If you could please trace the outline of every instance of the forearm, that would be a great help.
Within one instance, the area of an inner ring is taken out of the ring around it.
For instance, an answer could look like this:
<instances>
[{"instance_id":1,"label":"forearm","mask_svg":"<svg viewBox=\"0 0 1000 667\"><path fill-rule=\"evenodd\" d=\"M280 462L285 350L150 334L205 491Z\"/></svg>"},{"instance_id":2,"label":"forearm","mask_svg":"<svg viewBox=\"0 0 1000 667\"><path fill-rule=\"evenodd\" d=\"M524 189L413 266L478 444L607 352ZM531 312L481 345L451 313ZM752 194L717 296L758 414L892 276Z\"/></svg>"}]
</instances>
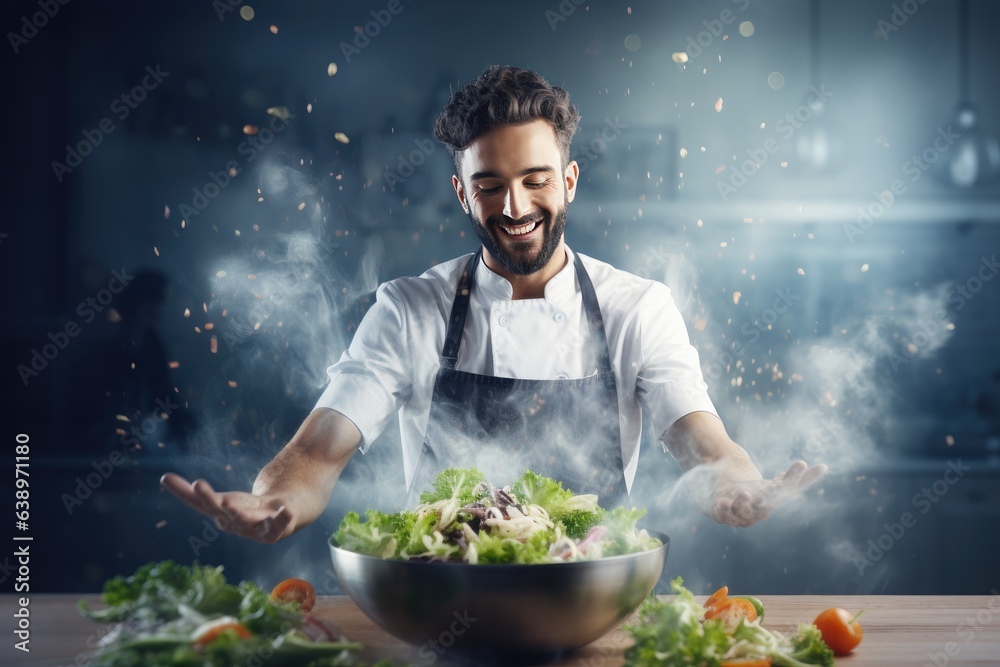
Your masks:
<instances>
[{"instance_id":1,"label":"forearm","mask_svg":"<svg viewBox=\"0 0 1000 667\"><path fill-rule=\"evenodd\" d=\"M290 530L294 531L316 520L326 509L336 481L360 443L361 435L352 422L340 413L330 409L317 409L309 415L289 442L260 472L253 486L254 495L279 498L288 506L293 518Z\"/></svg>"},{"instance_id":2,"label":"forearm","mask_svg":"<svg viewBox=\"0 0 1000 667\"><path fill-rule=\"evenodd\" d=\"M693 412L676 421L663 435L661 440L669 452L678 462L685 471L700 465L724 462L730 470L747 479L760 479L761 475L745 450L730 438L719 418L709 412Z\"/></svg>"},{"instance_id":3,"label":"forearm","mask_svg":"<svg viewBox=\"0 0 1000 667\"><path fill-rule=\"evenodd\" d=\"M729 437L720 419L708 412L694 412L680 419L663 434L661 440L671 454L686 471L677 485L686 491L695 508L719 522L736 527L747 527L769 516L774 507L788 499L796 496L823 476L827 468L822 465L808 467L804 461L796 461L784 472L771 479L764 479L746 451Z\"/></svg>"}]
</instances>

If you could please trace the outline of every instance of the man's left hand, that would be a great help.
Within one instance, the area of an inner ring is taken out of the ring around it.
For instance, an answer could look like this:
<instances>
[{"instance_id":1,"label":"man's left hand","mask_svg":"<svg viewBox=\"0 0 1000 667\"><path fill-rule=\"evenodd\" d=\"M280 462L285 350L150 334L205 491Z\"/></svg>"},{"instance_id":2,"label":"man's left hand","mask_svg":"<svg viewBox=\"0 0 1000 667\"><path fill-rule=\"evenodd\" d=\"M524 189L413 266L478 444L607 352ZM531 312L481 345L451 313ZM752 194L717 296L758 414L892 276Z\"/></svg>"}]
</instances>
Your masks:
<instances>
[{"instance_id":1,"label":"man's left hand","mask_svg":"<svg viewBox=\"0 0 1000 667\"><path fill-rule=\"evenodd\" d=\"M714 489L710 497L702 493L693 494L701 510L717 521L736 527L747 527L768 517L775 508L786 501L796 497L820 480L827 473L827 466L821 464L810 466L803 460L794 461L787 470L770 479L761 478L754 467L752 474L740 461L734 462L720 460L707 465L709 474L701 480ZM697 469L688 472L697 475Z\"/></svg>"}]
</instances>

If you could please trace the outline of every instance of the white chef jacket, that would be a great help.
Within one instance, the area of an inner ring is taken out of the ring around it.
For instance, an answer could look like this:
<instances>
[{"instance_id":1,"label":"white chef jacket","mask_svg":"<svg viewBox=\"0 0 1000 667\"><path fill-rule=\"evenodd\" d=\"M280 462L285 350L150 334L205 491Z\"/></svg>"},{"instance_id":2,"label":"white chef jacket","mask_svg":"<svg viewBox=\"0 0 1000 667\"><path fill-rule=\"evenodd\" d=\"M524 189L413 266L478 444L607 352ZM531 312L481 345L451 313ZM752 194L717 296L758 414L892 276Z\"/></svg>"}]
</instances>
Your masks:
<instances>
[{"instance_id":1,"label":"white chef jacket","mask_svg":"<svg viewBox=\"0 0 1000 667\"><path fill-rule=\"evenodd\" d=\"M363 454L398 411L406 487L411 483L429 417L432 394L458 280L471 255L466 255L435 266L418 277L403 277L384 283L377 290L376 301L361 322L349 348L328 371L330 382L315 406L336 409L354 422L363 438L360 448ZM622 455L626 482L630 491L638 463L642 406L648 412L657 437L683 415L702 410L717 415L703 379L697 351L691 346L685 324L666 285L639 277L582 254L581 258L595 288L604 321L618 392ZM567 246L567 265L545 285L544 298L512 300L512 284L479 261L455 370L485 375L540 380L588 377L597 373L596 355L584 313L572 252Z\"/></svg>"}]
</instances>

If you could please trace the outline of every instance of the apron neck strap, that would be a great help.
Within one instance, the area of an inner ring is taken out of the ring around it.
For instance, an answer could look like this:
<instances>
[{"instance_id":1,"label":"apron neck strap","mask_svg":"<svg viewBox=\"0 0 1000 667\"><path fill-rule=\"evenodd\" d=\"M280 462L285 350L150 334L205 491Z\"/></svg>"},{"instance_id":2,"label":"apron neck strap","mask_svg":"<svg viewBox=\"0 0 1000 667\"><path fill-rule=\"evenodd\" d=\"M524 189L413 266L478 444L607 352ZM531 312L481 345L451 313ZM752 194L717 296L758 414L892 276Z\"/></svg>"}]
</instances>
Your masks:
<instances>
[{"instance_id":1,"label":"apron neck strap","mask_svg":"<svg viewBox=\"0 0 1000 667\"><path fill-rule=\"evenodd\" d=\"M460 278L449 321L445 340L441 355L441 368L453 371L457 362L458 353L469 307L471 291L474 281L474 276L481 258L481 247L468 261ZM595 346L599 373L613 373L605 328L595 289L578 253L574 253L574 263L577 279L581 289L583 307Z\"/></svg>"},{"instance_id":2,"label":"apron neck strap","mask_svg":"<svg viewBox=\"0 0 1000 667\"><path fill-rule=\"evenodd\" d=\"M470 297L473 280L482 252L481 247L469 260L460 278L449 321L444 345L441 355L441 368L449 370L454 370L457 360L458 352L470 302Z\"/></svg>"},{"instance_id":3,"label":"apron neck strap","mask_svg":"<svg viewBox=\"0 0 1000 667\"><path fill-rule=\"evenodd\" d=\"M599 373L609 373L613 372L604 322L594 286L582 262L579 253L574 253L576 274L581 290L584 310L590 329L591 337L594 343Z\"/></svg>"}]
</instances>

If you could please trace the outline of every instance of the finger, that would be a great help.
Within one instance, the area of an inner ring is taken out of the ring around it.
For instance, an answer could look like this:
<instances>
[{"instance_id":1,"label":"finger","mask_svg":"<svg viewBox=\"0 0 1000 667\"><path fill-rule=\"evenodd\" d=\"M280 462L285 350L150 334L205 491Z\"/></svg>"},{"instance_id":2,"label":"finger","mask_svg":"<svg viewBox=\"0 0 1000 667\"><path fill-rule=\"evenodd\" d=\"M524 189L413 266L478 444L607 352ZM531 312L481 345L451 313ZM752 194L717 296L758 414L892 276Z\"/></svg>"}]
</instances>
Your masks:
<instances>
[{"instance_id":1,"label":"finger","mask_svg":"<svg viewBox=\"0 0 1000 667\"><path fill-rule=\"evenodd\" d=\"M232 508L224 507L221 497L205 479L198 479L191 485L202 504L204 513L214 519L218 529L229 532L236 532L239 528L238 524L240 519L239 513Z\"/></svg>"},{"instance_id":2,"label":"finger","mask_svg":"<svg viewBox=\"0 0 1000 667\"><path fill-rule=\"evenodd\" d=\"M174 473L165 473L160 480L161 486L190 508L200 512L204 511L198 496L194 491L191 483L181 476Z\"/></svg>"},{"instance_id":3,"label":"finger","mask_svg":"<svg viewBox=\"0 0 1000 667\"><path fill-rule=\"evenodd\" d=\"M808 469L808 465L803 460L797 460L791 464L787 470L779 475L772 479L767 491L769 498L768 504L775 502L781 502L797 495L805 488L800 486L802 480L804 475Z\"/></svg>"},{"instance_id":4,"label":"finger","mask_svg":"<svg viewBox=\"0 0 1000 667\"><path fill-rule=\"evenodd\" d=\"M731 509L732 499L725 497L720 497L713 502L710 514L713 520L719 523L728 523L732 514Z\"/></svg>"},{"instance_id":5,"label":"finger","mask_svg":"<svg viewBox=\"0 0 1000 667\"><path fill-rule=\"evenodd\" d=\"M755 511L750 492L745 491L739 491L733 499L730 506L732 514L744 520L748 520L754 517Z\"/></svg>"},{"instance_id":6,"label":"finger","mask_svg":"<svg viewBox=\"0 0 1000 667\"><path fill-rule=\"evenodd\" d=\"M827 466L820 464L809 467L803 461L799 461L792 464L789 471L793 471L782 481L780 492L783 494L797 495L814 484L826 474L828 470Z\"/></svg>"},{"instance_id":7,"label":"finger","mask_svg":"<svg viewBox=\"0 0 1000 667\"><path fill-rule=\"evenodd\" d=\"M760 506L772 509L778 505L798 496L821 479L828 471L827 466L820 464L810 467L806 466L805 462L797 461L791 466L785 479L775 485L768 494L768 500Z\"/></svg>"},{"instance_id":8,"label":"finger","mask_svg":"<svg viewBox=\"0 0 1000 667\"><path fill-rule=\"evenodd\" d=\"M265 519L261 522L260 533L259 537L260 541L267 543L273 543L280 539L291 522L291 514L285 506L281 506L274 515Z\"/></svg>"},{"instance_id":9,"label":"finger","mask_svg":"<svg viewBox=\"0 0 1000 667\"><path fill-rule=\"evenodd\" d=\"M714 502L711 513L711 517L718 523L728 525L735 527L747 527L754 522L751 518L746 518L736 514L733 510L733 499L728 497L721 497Z\"/></svg>"},{"instance_id":10,"label":"finger","mask_svg":"<svg viewBox=\"0 0 1000 667\"><path fill-rule=\"evenodd\" d=\"M825 464L819 464L812 466L805 471L798 482L801 490L804 490L815 484L827 474L829 470Z\"/></svg>"},{"instance_id":11,"label":"finger","mask_svg":"<svg viewBox=\"0 0 1000 667\"><path fill-rule=\"evenodd\" d=\"M805 461L801 460L795 460L783 474L783 481L788 482L796 480L801 477L808 467Z\"/></svg>"}]
</instances>

